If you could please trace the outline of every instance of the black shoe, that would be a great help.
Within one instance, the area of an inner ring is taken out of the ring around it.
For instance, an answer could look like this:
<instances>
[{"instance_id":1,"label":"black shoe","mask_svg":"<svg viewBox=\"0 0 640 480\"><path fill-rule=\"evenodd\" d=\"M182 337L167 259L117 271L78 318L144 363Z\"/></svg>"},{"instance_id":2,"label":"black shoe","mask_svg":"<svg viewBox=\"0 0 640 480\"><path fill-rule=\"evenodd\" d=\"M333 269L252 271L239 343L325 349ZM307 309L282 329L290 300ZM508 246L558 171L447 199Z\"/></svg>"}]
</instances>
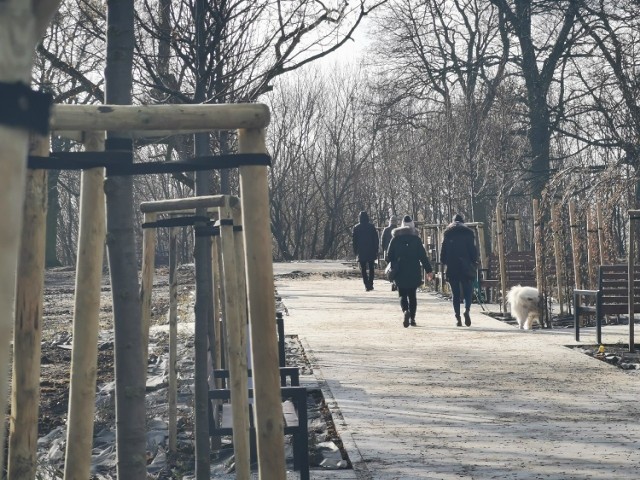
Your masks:
<instances>
[{"instance_id":1,"label":"black shoe","mask_svg":"<svg viewBox=\"0 0 640 480\"><path fill-rule=\"evenodd\" d=\"M468 310L467 310L464 312L465 324L468 328L471 324L471 320L470 315Z\"/></svg>"},{"instance_id":2,"label":"black shoe","mask_svg":"<svg viewBox=\"0 0 640 480\"><path fill-rule=\"evenodd\" d=\"M416 326L416 324L415 320L411 320L410 325L414 327Z\"/></svg>"},{"instance_id":3,"label":"black shoe","mask_svg":"<svg viewBox=\"0 0 640 480\"><path fill-rule=\"evenodd\" d=\"M457 321L456 326L461 327L462 325L461 319L459 315L456 315L456 319Z\"/></svg>"},{"instance_id":4,"label":"black shoe","mask_svg":"<svg viewBox=\"0 0 640 480\"><path fill-rule=\"evenodd\" d=\"M393 283L391 289L393 291L397 291L397 287L395 283Z\"/></svg>"},{"instance_id":5,"label":"black shoe","mask_svg":"<svg viewBox=\"0 0 640 480\"><path fill-rule=\"evenodd\" d=\"M369 288L370 291L374 290L374 288L372 284Z\"/></svg>"},{"instance_id":6,"label":"black shoe","mask_svg":"<svg viewBox=\"0 0 640 480\"><path fill-rule=\"evenodd\" d=\"M406 329L409 326L410 322L410 313L409 311L405 311L404 314L404 318L403 325Z\"/></svg>"}]
</instances>

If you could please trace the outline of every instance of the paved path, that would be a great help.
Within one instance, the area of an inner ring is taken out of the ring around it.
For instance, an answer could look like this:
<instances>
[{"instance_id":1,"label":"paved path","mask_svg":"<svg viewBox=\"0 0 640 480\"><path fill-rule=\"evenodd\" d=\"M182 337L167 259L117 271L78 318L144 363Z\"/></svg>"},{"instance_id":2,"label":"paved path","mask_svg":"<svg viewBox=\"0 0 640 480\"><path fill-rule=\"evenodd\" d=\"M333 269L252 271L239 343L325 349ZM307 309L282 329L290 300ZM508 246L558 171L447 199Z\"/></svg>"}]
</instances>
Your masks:
<instances>
[{"instance_id":1,"label":"paved path","mask_svg":"<svg viewBox=\"0 0 640 480\"><path fill-rule=\"evenodd\" d=\"M307 280L276 278L276 286L289 312L285 319L285 333L299 335L319 379L325 382L325 397L334 409L334 418L354 466L354 471L337 473L332 478L381 479L640 479L640 371L623 371L566 347L575 344L571 329L525 332L482 314L477 304L472 307L472 327L456 327L449 302L428 293L418 293L417 327L403 328L397 297L385 281L376 281L374 292L365 292L360 279L325 278L315 275ZM626 341L624 328L605 327L605 342ZM594 343L593 333L585 330L582 344Z\"/></svg>"}]
</instances>

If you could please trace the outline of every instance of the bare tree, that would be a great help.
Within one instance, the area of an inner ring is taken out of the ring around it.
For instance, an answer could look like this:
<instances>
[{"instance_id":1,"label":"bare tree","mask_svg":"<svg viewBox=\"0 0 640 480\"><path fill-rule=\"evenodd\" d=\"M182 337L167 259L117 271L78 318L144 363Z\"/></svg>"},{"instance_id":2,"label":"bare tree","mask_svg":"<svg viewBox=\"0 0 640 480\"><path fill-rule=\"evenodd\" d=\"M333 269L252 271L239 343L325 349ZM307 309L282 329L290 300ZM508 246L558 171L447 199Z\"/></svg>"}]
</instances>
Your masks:
<instances>
[{"instance_id":1,"label":"bare tree","mask_svg":"<svg viewBox=\"0 0 640 480\"><path fill-rule=\"evenodd\" d=\"M139 295L138 270L133 218L133 180L131 176L109 177L104 181L107 205L107 246L112 289L115 338L114 349L115 364L117 463L118 476L123 478L142 479L147 477L146 466L145 384L147 359L142 357L144 343L141 321L141 303ZM131 105L132 95L132 68L134 45L134 0L107 0L107 48L105 78L105 104ZM108 132L107 143L121 149L132 148L126 137Z\"/></svg>"},{"instance_id":2,"label":"bare tree","mask_svg":"<svg viewBox=\"0 0 640 480\"><path fill-rule=\"evenodd\" d=\"M560 0L551 2L544 0L489 0L497 7L509 26L510 33L519 41L520 53L517 62L523 76L526 89L525 103L528 109L528 133L531 161L529 181L531 185L531 194L535 197L540 197L550 177L551 157L550 151L553 125L556 120L552 118L553 107L550 103L550 90L555 78L557 68L564 56L568 54L577 35L575 28L582 0Z\"/></svg>"},{"instance_id":3,"label":"bare tree","mask_svg":"<svg viewBox=\"0 0 640 480\"><path fill-rule=\"evenodd\" d=\"M492 161L483 152L485 126L499 87L505 76L509 52L509 41L503 19L495 7L490 2L474 0L431 0L423 2L396 1L380 11L377 48L381 58L389 59L391 69L379 87L398 94L387 96L389 105L395 105L389 112L399 119L401 112L395 104L401 99L413 98L412 107L404 121L436 134L448 144L439 150L443 155L431 155L428 169L433 170L437 159L447 186L455 185L457 192L447 188L447 217L453 208L464 210L473 220L477 208L481 222L486 220L485 202L481 192L491 183L479 174L487 171L480 163ZM389 68L378 61L379 68Z\"/></svg>"}]
</instances>

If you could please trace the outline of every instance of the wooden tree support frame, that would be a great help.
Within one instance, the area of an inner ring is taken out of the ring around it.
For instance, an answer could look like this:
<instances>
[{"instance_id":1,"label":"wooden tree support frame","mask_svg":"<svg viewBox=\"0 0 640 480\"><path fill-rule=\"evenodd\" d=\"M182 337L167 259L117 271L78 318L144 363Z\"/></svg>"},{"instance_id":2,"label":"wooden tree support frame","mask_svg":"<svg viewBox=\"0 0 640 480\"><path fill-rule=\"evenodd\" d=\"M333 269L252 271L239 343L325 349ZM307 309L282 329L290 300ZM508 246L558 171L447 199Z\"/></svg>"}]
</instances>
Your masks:
<instances>
[{"instance_id":1,"label":"wooden tree support frame","mask_svg":"<svg viewBox=\"0 0 640 480\"><path fill-rule=\"evenodd\" d=\"M220 256L212 254L212 270L222 273L212 275L215 282L225 283L221 291L226 314L224 318L227 356L230 373L230 386L233 409L234 448L237 477L242 480L250 478L250 453L246 325L247 325L246 308L247 303L244 261L244 252L241 232L234 232L234 223L238 225L241 213L240 199L232 196L220 195L182 199L143 202L140 207L145 217L145 223L155 221L158 215L192 214L197 211L204 211L219 219L220 229L219 241L214 241L213 245L220 248ZM154 265L155 235L148 235L149 241L144 243L145 252L143 257L150 265ZM153 279L153 268L143 268L142 289L150 298ZM151 301L143 302L143 318L150 318ZM177 390L169 386L170 405L177 401ZM170 334L170 351L175 350L175 336ZM212 360L213 368L219 368L215 356ZM170 357L170 364L173 371L176 359ZM213 351L219 351L222 344L219 341ZM175 444L176 438L169 438L170 444ZM213 313L211 321L216 322L217 316ZM170 426L177 420L170 417ZM215 329L215 324L210 322L210 327ZM217 339L215 333L208 336Z\"/></svg>"},{"instance_id":2,"label":"wooden tree support frame","mask_svg":"<svg viewBox=\"0 0 640 480\"><path fill-rule=\"evenodd\" d=\"M253 337L265 340L252 346L253 375L256 400L255 416L258 441L258 465L260 478L284 480L286 476L284 453L284 440L276 332L274 327L275 307L269 212L267 166L242 166L240 170L243 234L246 247L245 258L250 327ZM221 129L239 129L239 153L266 153L265 131L270 119L268 106L260 104L238 104L234 105L127 106L113 105L55 105L51 117L51 130L72 138L85 138L84 132L121 132L129 138L162 136L174 133L188 133ZM13 283L17 262L4 255L1 267L3 286L0 301L5 307L13 297ZM0 325L0 335L4 339L0 346L0 364L8 364L10 321L2 321ZM7 252L15 251L17 233L12 229L5 229L5 234L0 236L0 245L7 246ZM7 185L3 197L16 198L23 190L23 184L13 182L15 187ZM5 374L0 379L0 395L4 400L8 381ZM87 295L89 285L78 285L76 297ZM19 219L7 218L8 225L19 227L22 223ZM15 378L25 373L19 361ZM37 199L28 194L25 204L36 203ZM102 265L101 259L94 255L92 266ZM207 418L196 418L197 423L207 424ZM32 363L37 355L32 352L29 356ZM18 175L24 179L24 165ZM29 421L37 426L37 417ZM41 299L38 306L41 316L42 304ZM30 448L36 449L34 441ZM32 254L43 255L40 251ZM3 459L0 453L0 466Z\"/></svg>"}]
</instances>

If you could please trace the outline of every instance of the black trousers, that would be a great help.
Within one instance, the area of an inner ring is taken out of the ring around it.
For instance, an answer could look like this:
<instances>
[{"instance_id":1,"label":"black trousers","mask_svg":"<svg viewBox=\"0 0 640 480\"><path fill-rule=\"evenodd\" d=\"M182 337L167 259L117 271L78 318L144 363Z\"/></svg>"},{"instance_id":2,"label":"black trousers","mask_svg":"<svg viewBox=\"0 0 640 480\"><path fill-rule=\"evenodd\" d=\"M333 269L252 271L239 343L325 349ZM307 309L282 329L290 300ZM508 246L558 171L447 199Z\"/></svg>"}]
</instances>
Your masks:
<instances>
[{"instance_id":1,"label":"black trousers","mask_svg":"<svg viewBox=\"0 0 640 480\"><path fill-rule=\"evenodd\" d=\"M461 292L464 299L465 310L469 311L472 301L472 279L448 279L451 289L453 306L456 317L460 317L460 312Z\"/></svg>"},{"instance_id":2,"label":"black trousers","mask_svg":"<svg viewBox=\"0 0 640 480\"><path fill-rule=\"evenodd\" d=\"M362 277L365 288L369 289L373 289L374 273L374 259L369 261L359 261Z\"/></svg>"},{"instance_id":3,"label":"black trousers","mask_svg":"<svg viewBox=\"0 0 640 480\"><path fill-rule=\"evenodd\" d=\"M403 312L408 310L410 314L412 320L415 320L415 317L417 309L417 287L413 288L398 288L398 292L400 299L400 304Z\"/></svg>"}]
</instances>

